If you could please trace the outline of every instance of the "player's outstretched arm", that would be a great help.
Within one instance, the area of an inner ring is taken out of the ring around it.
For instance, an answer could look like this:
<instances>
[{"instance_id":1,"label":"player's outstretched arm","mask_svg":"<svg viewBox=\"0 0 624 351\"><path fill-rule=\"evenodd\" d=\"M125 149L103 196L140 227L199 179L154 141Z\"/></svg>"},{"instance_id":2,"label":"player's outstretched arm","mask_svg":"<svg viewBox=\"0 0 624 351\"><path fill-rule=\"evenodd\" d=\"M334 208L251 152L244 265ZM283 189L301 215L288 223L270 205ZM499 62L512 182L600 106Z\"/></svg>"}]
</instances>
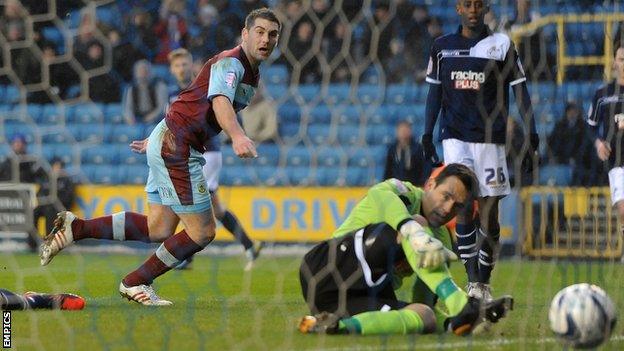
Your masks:
<instances>
[{"instance_id":1,"label":"player's outstretched arm","mask_svg":"<svg viewBox=\"0 0 624 351\"><path fill-rule=\"evenodd\" d=\"M244 158L258 157L255 146L252 140L247 137L237 120L235 111L229 98L220 94L212 99L212 106L217 120L222 129L232 138L232 146L237 156Z\"/></svg>"},{"instance_id":2,"label":"player's outstretched arm","mask_svg":"<svg viewBox=\"0 0 624 351\"><path fill-rule=\"evenodd\" d=\"M425 131L423 133L421 142L423 146L425 159L431 162L432 166L437 167L441 165L441 163L437 154L433 141L433 133L442 104L442 88L441 84L430 83L429 86L429 90L427 98L426 109Z\"/></svg>"},{"instance_id":3,"label":"player's outstretched arm","mask_svg":"<svg viewBox=\"0 0 624 351\"><path fill-rule=\"evenodd\" d=\"M522 167L525 172L531 172L533 169L533 160L540 158L538 154L539 148L539 137L536 130L535 120L530 97L526 83L525 81L517 84L513 85L513 89L516 102L522 118L525 124L525 129L528 134L529 147L522 162Z\"/></svg>"}]
</instances>

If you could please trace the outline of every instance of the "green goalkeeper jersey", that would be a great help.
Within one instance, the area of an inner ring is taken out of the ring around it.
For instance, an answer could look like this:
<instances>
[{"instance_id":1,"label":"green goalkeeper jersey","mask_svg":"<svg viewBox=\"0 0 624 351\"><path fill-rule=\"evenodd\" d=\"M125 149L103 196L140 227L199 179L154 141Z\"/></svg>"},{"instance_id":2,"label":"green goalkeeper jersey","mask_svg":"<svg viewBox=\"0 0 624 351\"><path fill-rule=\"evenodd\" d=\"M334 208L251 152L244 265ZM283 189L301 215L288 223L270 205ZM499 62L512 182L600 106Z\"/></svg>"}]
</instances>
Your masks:
<instances>
[{"instance_id":1,"label":"green goalkeeper jersey","mask_svg":"<svg viewBox=\"0 0 624 351\"><path fill-rule=\"evenodd\" d=\"M385 222L397 230L398 225L407 220L411 219L413 214L421 214L421 203L424 192L423 190L406 181L402 181L392 178L375 185L368 190L367 194L355 207L343 223L332 235L332 237L339 237L364 227L370 224ZM445 247L451 249L451 241L449 232L445 225L437 228L426 227L428 233L442 242Z\"/></svg>"}]
</instances>

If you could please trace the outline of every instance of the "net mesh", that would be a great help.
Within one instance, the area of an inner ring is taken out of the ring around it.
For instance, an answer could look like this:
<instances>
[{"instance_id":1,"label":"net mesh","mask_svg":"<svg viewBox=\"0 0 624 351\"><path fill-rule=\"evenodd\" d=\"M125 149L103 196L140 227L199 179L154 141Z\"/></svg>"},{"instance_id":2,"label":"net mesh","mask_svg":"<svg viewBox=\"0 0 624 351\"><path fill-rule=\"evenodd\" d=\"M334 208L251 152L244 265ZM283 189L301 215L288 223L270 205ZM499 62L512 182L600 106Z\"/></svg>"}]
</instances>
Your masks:
<instances>
[{"instance_id":1,"label":"net mesh","mask_svg":"<svg viewBox=\"0 0 624 351\"><path fill-rule=\"evenodd\" d=\"M114 1L2 0L0 91L0 156L29 167L5 173L4 181L20 182L21 173L33 174L25 183L38 183L36 217L44 218L68 206L87 218L124 210L147 211L141 187L147 179L146 158L129 151L128 142L146 137L154 126L147 123L127 123L123 96L132 82L134 63L143 57L151 61L153 75L175 91L175 81L167 67L164 39L191 50L198 65L213 54L236 44L245 14L262 4L273 7L283 24L278 47L261 69L262 95L278 122L274 135L258 145L259 158L249 162L238 158L224 140L220 191L225 204L237 215L252 237L288 245L268 246L254 271L242 273L243 257L239 245L210 245L189 272L166 274L157 284L159 295L176 297L177 308L168 311L128 308L115 294L119 280L156 248L143 245L76 245L49 267L39 268L36 255L19 253L27 246L13 243L17 232L5 222L0 226L6 273L0 273L0 286L20 292L36 289L75 292L87 297L88 309L81 314L14 314L14 344L21 349L114 349L121 348L160 349L321 349L468 348L535 349L555 342L547 327L546 312L551 298L561 287L584 280L603 286L619 306L624 298L617 284L622 273L619 261L622 254L621 224L610 201L608 166L599 160L584 120L596 88L613 77L613 50L620 37L624 15L621 1L493 1L486 22L491 29L507 33L514 41L525 70L540 139L540 165L529 175L520 168L528 147L524 123L512 98L506 143L512 193L501 202L502 251L504 258L494 270L493 286L496 293L512 293L518 298L515 314L485 335L459 340L447 335L356 339L305 338L296 331L296 318L309 312L301 294L298 271L302 255L318 241L327 239L371 185L384 179L389 146L395 141L398 122L409 121L415 141L423 135L428 85L424 82L431 44L437 36L455 31L459 23L454 0L436 1L309 0L277 1ZM65 191L51 165L60 158L72 180L79 185L76 198L65 201ZM30 156L17 159L11 145L16 136L24 137ZM333 275L342 294L351 286L330 264L323 273ZM422 184L430 171L424 161L411 167ZM462 264L454 264L451 271L461 287L466 281ZM43 236L51 224L39 221L27 231ZM410 300L413 280L397 292L400 299ZM620 328L608 348L621 349L622 333ZM219 234L218 239L231 241L229 234ZM172 24L172 13L183 25ZM304 266L306 278L315 276Z\"/></svg>"}]
</instances>

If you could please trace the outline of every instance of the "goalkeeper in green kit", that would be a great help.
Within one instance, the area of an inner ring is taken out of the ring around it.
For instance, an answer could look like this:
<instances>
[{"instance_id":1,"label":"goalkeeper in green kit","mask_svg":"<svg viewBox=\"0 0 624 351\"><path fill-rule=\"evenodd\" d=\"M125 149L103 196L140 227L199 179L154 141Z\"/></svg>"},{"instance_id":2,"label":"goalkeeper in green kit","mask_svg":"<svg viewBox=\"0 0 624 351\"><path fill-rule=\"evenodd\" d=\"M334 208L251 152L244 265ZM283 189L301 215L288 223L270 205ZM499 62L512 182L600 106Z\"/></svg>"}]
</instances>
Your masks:
<instances>
[{"instance_id":1,"label":"goalkeeper in green kit","mask_svg":"<svg viewBox=\"0 0 624 351\"><path fill-rule=\"evenodd\" d=\"M474 173L461 164L449 164L422 188L394 179L389 179L370 188L365 198L359 202L342 225L334 233L332 239L320 243L305 255L300 270L302 292L312 314L301 319L299 329L302 333L357 334L393 334L426 333L449 331L457 335L468 335L483 321L496 322L512 308L513 298L507 296L484 303L467 295L453 280L447 267L448 261L457 260L457 256L452 252L449 231L443 226L476 197L478 189ZM417 276L413 302L398 301L394 291L401 279L412 274ZM444 302L446 313L435 305L438 299Z\"/></svg>"}]
</instances>

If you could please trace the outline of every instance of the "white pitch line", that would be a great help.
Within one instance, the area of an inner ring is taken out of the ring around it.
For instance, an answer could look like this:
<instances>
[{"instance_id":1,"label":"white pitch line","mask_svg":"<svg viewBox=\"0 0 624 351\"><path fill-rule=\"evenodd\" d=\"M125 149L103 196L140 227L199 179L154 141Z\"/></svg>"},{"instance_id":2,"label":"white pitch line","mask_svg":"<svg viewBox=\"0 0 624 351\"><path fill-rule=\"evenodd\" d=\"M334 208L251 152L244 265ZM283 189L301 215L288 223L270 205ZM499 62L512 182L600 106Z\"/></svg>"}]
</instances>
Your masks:
<instances>
[{"instance_id":1,"label":"white pitch line","mask_svg":"<svg viewBox=\"0 0 624 351\"><path fill-rule=\"evenodd\" d=\"M456 341L452 342L424 343L415 342L408 344L399 344L391 343L387 345L388 349L397 350L412 350L416 349L421 350L427 349L444 350L471 347L496 347L516 344L535 345L540 345L560 342L556 338L548 337L550 338L532 339L522 338L504 339L500 338L486 341L476 340ZM314 350L333 351L344 350L348 351L353 350L362 350L366 351L371 350L379 350L383 345L365 346L360 345L353 347L348 347L314 348L309 348L305 350ZM624 341L624 335L617 335L610 338L609 343L619 343Z\"/></svg>"}]
</instances>

